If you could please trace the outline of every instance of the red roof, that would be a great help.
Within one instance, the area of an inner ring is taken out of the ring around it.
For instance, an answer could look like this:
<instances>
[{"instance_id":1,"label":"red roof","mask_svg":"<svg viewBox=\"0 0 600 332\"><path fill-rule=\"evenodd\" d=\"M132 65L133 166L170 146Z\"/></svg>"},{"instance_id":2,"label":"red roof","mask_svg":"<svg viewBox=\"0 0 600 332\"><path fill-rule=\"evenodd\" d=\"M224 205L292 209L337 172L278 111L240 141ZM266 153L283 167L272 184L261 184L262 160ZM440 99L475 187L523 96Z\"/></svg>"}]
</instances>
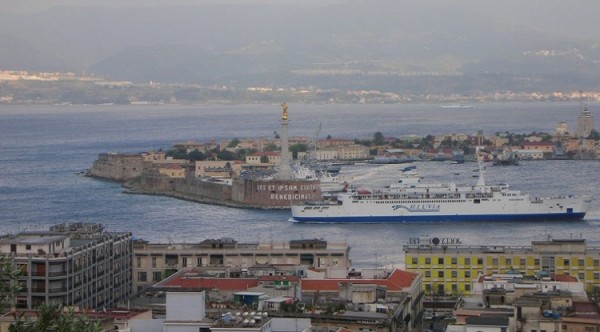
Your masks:
<instances>
[{"instance_id":1,"label":"red roof","mask_svg":"<svg viewBox=\"0 0 600 332\"><path fill-rule=\"evenodd\" d=\"M295 276L261 276L257 279L262 282L267 281L286 281L297 282L300 280L299 277Z\"/></svg>"},{"instance_id":2,"label":"red roof","mask_svg":"<svg viewBox=\"0 0 600 332\"><path fill-rule=\"evenodd\" d=\"M598 314L598 310L596 306L593 302L585 301L587 302L581 301L573 301L573 305L575 313L582 314L586 314L584 313L591 314Z\"/></svg>"},{"instance_id":3,"label":"red roof","mask_svg":"<svg viewBox=\"0 0 600 332\"><path fill-rule=\"evenodd\" d=\"M555 281L562 282L578 282L578 279L574 276L567 275L563 274L556 274L554 275L553 276Z\"/></svg>"},{"instance_id":4,"label":"red roof","mask_svg":"<svg viewBox=\"0 0 600 332\"><path fill-rule=\"evenodd\" d=\"M338 292L340 283L365 284L375 284L383 286L386 286L389 291L400 291L412 285L413 281L417 278L417 274L397 269L391 273L387 279L346 279L348 278L340 279L301 279L301 286L303 291L325 291Z\"/></svg>"}]
</instances>

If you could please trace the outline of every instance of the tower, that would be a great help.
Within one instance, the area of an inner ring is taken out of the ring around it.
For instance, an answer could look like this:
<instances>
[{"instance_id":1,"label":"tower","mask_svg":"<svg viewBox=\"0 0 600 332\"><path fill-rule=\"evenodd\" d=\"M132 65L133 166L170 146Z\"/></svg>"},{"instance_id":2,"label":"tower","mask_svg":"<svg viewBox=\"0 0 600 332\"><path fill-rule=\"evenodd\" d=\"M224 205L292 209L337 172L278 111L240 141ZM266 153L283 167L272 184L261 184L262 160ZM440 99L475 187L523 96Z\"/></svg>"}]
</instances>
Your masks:
<instances>
[{"instance_id":1,"label":"tower","mask_svg":"<svg viewBox=\"0 0 600 332\"><path fill-rule=\"evenodd\" d=\"M593 116L591 112L585 104L578 118L578 129L577 133L578 137L584 139L588 137L591 133L594 128L594 120Z\"/></svg>"},{"instance_id":2,"label":"tower","mask_svg":"<svg viewBox=\"0 0 600 332\"><path fill-rule=\"evenodd\" d=\"M279 180L293 180L295 177L291 169L290 165L290 161L291 161L288 143L288 107L285 102L281 104L282 110L282 118L281 125L282 123L281 133L281 151L280 166L275 178Z\"/></svg>"}]
</instances>

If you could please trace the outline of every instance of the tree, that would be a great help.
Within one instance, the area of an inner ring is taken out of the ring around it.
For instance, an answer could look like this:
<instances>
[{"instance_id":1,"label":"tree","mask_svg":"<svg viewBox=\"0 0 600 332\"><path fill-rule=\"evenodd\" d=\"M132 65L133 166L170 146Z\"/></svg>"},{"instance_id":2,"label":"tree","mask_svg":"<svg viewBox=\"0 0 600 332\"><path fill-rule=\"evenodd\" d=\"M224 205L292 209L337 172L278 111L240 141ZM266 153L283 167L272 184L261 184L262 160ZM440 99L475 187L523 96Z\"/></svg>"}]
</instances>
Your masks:
<instances>
[{"instance_id":1,"label":"tree","mask_svg":"<svg viewBox=\"0 0 600 332\"><path fill-rule=\"evenodd\" d=\"M375 132L373 136L373 144L376 145L383 145L384 143L384 137L382 133L380 132Z\"/></svg>"},{"instance_id":2,"label":"tree","mask_svg":"<svg viewBox=\"0 0 600 332\"><path fill-rule=\"evenodd\" d=\"M0 253L0 310L2 310L9 306L13 304L17 294L21 290L21 285L18 280L18 278L21 274L21 271L17 265L13 261L11 257Z\"/></svg>"},{"instance_id":3,"label":"tree","mask_svg":"<svg viewBox=\"0 0 600 332\"><path fill-rule=\"evenodd\" d=\"M192 151L187 155L187 159L191 161L205 160L206 157L205 157L204 153L203 153L197 149L196 149Z\"/></svg>"},{"instance_id":4,"label":"tree","mask_svg":"<svg viewBox=\"0 0 600 332\"><path fill-rule=\"evenodd\" d=\"M227 147L232 148L234 148L238 146L240 142L241 141L237 138L234 138L228 145Z\"/></svg>"},{"instance_id":5,"label":"tree","mask_svg":"<svg viewBox=\"0 0 600 332\"><path fill-rule=\"evenodd\" d=\"M217 156L219 160L227 160L229 161L236 160L236 156L235 153L225 150L218 152Z\"/></svg>"},{"instance_id":6,"label":"tree","mask_svg":"<svg viewBox=\"0 0 600 332\"><path fill-rule=\"evenodd\" d=\"M182 148L178 149L171 149L169 150L165 153L167 157L173 157L173 159L186 159L188 154L187 153L186 149Z\"/></svg>"},{"instance_id":7,"label":"tree","mask_svg":"<svg viewBox=\"0 0 600 332\"><path fill-rule=\"evenodd\" d=\"M52 303L47 304L42 304L37 310L37 319L33 320L23 313L14 313L15 322L10 325L9 332L102 332L100 324L92 321L83 315L77 315L71 310L65 311L62 304Z\"/></svg>"},{"instance_id":8,"label":"tree","mask_svg":"<svg viewBox=\"0 0 600 332\"><path fill-rule=\"evenodd\" d=\"M269 143L264 149L266 152L271 151L276 151L278 149L277 146L273 143Z\"/></svg>"},{"instance_id":9,"label":"tree","mask_svg":"<svg viewBox=\"0 0 600 332\"><path fill-rule=\"evenodd\" d=\"M597 130L593 129L592 131L591 129L590 136L589 134L588 139L596 140L600 140L600 134Z\"/></svg>"},{"instance_id":10,"label":"tree","mask_svg":"<svg viewBox=\"0 0 600 332\"><path fill-rule=\"evenodd\" d=\"M305 152L308 150L308 146L305 144L301 143L298 143L291 146L290 145L290 150L292 153L293 160L298 158L298 153L301 152Z\"/></svg>"}]
</instances>

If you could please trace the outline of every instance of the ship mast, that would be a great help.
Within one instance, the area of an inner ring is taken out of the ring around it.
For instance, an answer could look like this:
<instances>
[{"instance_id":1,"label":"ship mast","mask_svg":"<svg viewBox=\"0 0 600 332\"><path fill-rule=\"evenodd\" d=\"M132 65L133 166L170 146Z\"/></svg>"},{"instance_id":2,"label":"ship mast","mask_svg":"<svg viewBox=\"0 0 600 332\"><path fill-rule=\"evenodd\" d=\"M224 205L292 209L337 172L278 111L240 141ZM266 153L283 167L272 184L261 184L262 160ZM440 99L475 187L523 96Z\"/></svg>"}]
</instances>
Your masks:
<instances>
[{"instance_id":1,"label":"ship mast","mask_svg":"<svg viewBox=\"0 0 600 332\"><path fill-rule=\"evenodd\" d=\"M480 155L479 151L480 147L478 145L476 148L476 158L478 165L478 173L479 171L478 181L476 185L478 187L483 187L485 186L485 182L483 172L483 163L481 157L480 159Z\"/></svg>"}]
</instances>

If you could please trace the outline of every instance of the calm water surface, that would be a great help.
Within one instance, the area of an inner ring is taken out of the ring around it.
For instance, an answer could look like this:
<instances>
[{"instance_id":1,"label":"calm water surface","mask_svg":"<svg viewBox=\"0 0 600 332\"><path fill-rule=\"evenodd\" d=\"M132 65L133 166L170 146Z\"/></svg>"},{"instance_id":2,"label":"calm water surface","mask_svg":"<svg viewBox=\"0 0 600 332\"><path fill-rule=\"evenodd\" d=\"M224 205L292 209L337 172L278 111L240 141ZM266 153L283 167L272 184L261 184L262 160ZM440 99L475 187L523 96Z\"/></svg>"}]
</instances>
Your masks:
<instances>
[{"instance_id":1,"label":"calm water surface","mask_svg":"<svg viewBox=\"0 0 600 332\"><path fill-rule=\"evenodd\" d=\"M272 137L274 131L279 131L280 105L162 106L0 106L0 233L31 229L45 229L50 225L62 222L101 222L109 230L133 232L134 236L160 242L191 242L209 238L232 237L240 241L276 242L304 238L323 238L332 242L347 242L352 246L351 257L357 267L403 263L402 245L411 237L420 236L457 237L467 244L529 245L531 241L554 237L583 237L592 243L600 245L600 161L565 161L525 162L515 167L487 167L486 178L488 183L508 183L513 187L541 197L562 194L588 194L594 197L593 205L585 220L579 222L487 223L435 223L355 225L341 224L296 224L288 221L290 212L234 209L200 204L161 197L123 194L120 184L82 177L76 173L89 167L101 152L136 152L169 147L175 142L189 139L202 140L255 137ZM318 125L322 123L321 137L360 138L371 137L376 130L387 136L419 135L449 133L472 133L482 129L486 135L506 131L524 133L535 131L553 132L557 122L566 121L574 131L580 106L576 103L504 103L479 105L472 109L445 109L432 105L290 105L290 135L313 136ZM342 173L359 186L375 188L394 181L401 165L355 165L343 168ZM426 162L417 164L419 172L429 180L475 183L472 172L476 164L452 165L447 163ZM599 119L600 104L589 104L593 114Z\"/></svg>"}]
</instances>

